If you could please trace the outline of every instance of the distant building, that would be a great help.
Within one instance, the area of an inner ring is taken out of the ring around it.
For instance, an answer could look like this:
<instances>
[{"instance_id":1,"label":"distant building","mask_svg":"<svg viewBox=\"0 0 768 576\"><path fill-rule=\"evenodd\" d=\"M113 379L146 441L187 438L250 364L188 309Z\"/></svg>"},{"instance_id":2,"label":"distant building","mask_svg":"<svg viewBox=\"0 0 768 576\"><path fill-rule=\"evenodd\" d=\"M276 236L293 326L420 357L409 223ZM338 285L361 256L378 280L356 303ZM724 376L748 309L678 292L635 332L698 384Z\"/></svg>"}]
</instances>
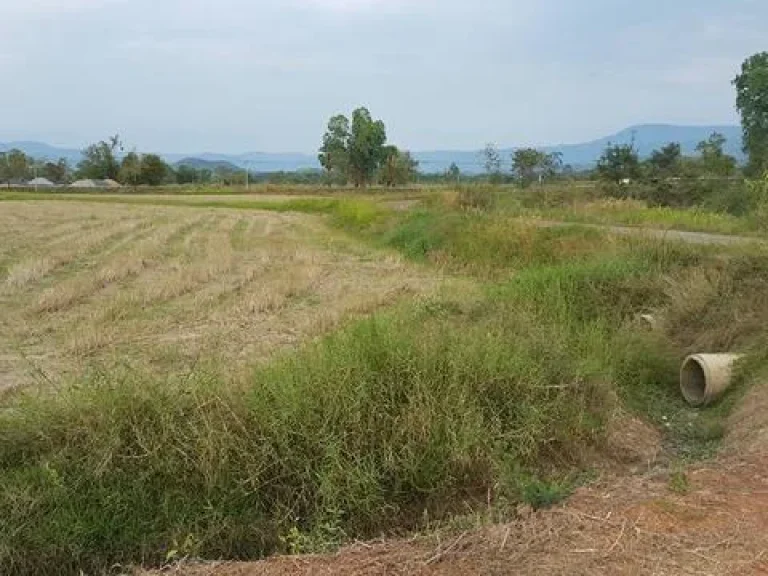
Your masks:
<instances>
[{"instance_id":1,"label":"distant building","mask_svg":"<svg viewBox=\"0 0 768 576\"><path fill-rule=\"evenodd\" d=\"M51 188L56 187L56 184L47 179L42 177L38 177L26 183L26 187L43 188Z\"/></svg>"},{"instance_id":2,"label":"distant building","mask_svg":"<svg viewBox=\"0 0 768 576\"><path fill-rule=\"evenodd\" d=\"M110 179L103 180L85 179L74 181L69 187L71 188L88 189L103 189L118 188L122 186L119 183Z\"/></svg>"},{"instance_id":3,"label":"distant building","mask_svg":"<svg viewBox=\"0 0 768 576\"><path fill-rule=\"evenodd\" d=\"M83 189L88 188L95 188L97 187L94 180L88 179L84 179L82 180L78 180L69 185L70 188L79 188Z\"/></svg>"}]
</instances>

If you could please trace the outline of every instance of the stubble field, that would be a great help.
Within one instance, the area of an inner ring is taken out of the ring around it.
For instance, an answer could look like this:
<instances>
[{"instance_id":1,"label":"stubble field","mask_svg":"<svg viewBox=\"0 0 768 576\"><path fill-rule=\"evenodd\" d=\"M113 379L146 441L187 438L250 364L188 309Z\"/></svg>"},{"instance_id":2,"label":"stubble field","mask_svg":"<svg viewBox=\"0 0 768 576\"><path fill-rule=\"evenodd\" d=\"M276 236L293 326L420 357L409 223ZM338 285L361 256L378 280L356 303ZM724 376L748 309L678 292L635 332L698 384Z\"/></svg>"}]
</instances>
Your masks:
<instances>
[{"instance_id":1,"label":"stubble field","mask_svg":"<svg viewBox=\"0 0 768 576\"><path fill-rule=\"evenodd\" d=\"M212 362L235 374L283 347L325 332L350 315L368 312L385 303L435 287L435 280L395 256L370 251L330 232L315 216L282 213L100 204L6 202L0 212L0 390L32 384L59 384L86 370L121 366L162 373L178 373Z\"/></svg>"}]
</instances>

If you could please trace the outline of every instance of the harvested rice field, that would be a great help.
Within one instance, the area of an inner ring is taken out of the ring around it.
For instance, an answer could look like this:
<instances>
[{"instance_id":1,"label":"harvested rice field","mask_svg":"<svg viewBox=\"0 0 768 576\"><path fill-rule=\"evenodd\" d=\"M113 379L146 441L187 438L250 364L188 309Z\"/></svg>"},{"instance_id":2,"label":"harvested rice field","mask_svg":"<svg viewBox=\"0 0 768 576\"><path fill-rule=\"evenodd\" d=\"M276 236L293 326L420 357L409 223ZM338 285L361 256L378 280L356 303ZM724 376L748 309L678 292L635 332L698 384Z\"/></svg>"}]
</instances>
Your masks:
<instances>
[{"instance_id":1,"label":"harvested rice field","mask_svg":"<svg viewBox=\"0 0 768 576\"><path fill-rule=\"evenodd\" d=\"M214 363L236 376L276 351L328 331L350 316L367 313L385 304L434 289L438 279L397 256L365 248L328 229L318 217L299 214L219 209L62 202L5 202L0 215L0 390L38 384L62 384L86 370L107 370L117 365L165 374L179 374Z\"/></svg>"}]
</instances>

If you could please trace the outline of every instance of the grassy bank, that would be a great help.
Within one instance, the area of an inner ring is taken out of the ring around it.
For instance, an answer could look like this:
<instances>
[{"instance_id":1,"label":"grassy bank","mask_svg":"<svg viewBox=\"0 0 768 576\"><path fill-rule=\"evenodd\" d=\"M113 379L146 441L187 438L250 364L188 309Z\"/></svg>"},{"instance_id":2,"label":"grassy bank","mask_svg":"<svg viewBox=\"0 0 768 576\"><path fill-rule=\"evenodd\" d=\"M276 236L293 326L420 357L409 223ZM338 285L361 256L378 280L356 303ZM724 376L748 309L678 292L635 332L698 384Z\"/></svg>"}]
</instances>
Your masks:
<instances>
[{"instance_id":1,"label":"grassy bank","mask_svg":"<svg viewBox=\"0 0 768 576\"><path fill-rule=\"evenodd\" d=\"M158 564L177 557L252 558L275 552L317 550L351 539L407 531L476 506L550 502L562 479L588 465L582 455L602 448L605 425L618 407L626 408L664 427L669 443L685 454L699 454L720 436L728 404L704 412L686 409L676 389L678 361L689 351L762 350L768 311L759 295L768 276L768 265L757 247L719 250L629 238L615 239L589 228L539 229L521 224L503 210L484 212L456 210L440 204L407 213L396 213L365 201L334 200L332 204L312 204L336 226L364 241L472 280L475 289L408 302L356 322L255 369L243 382L224 379L214 366L161 380L120 368L91 372L54 395L30 392L11 395L0 409L0 572L15 574L99 573L116 564ZM654 330L637 321L639 313L652 313L660 320ZM757 353L742 379L762 368L764 353Z\"/></svg>"},{"instance_id":2,"label":"grassy bank","mask_svg":"<svg viewBox=\"0 0 768 576\"><path fill-rule=\"evenodd\" d=\"M191 188L125 190L119 193L86 193L15 191L0 191L0 201L56 201L114 203L138 205L152 205L265 210L284 212L331 213L348 203L421 202L431 206L444 205L455 206L470 197L470 202L479 202L483 205L494 204L496 212L502 212L510 217L602 225L619 225L740 235L760 235L765 227L761 209L764 183L749 183L730 193L740 210L729 212L718 205L704 204L688 208L651 205L645 201L634 199L618 199L607 196L597 183L576 184L562 183L524 189L512 186L488 187L480 184L458 188L441 186L408 189L369 189L364 193L346 188L322 188L307 186L259 186L248 191L238 188Z\"/></svg>"}]
</instances>

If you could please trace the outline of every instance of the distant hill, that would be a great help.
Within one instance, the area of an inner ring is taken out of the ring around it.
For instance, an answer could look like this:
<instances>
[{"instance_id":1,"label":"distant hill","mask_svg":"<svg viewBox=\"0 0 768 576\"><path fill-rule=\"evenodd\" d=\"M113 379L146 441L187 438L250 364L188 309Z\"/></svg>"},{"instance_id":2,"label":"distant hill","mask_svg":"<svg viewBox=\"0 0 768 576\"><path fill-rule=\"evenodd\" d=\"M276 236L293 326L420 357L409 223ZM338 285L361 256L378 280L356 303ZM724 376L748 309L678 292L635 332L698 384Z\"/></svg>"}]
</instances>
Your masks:
<instances>
[{"instance_id":1,"label":"distant hill","mask_svg":"<svg viewBox=\"0 0 768 576\"><path fill-rule=\"evenodd\" d=\"M697 143L709 137L712 132L721 132L728 140L726 148L728 153L743 161L741 128L733 125L687 126L656 124L648 124L630 127L611 135L589 142L541 147L548 152L562 152L564 163L579 168L592 167L609 143L622 144L634 141L642 157L647 157L654 150L670 142L679 142L685 154L693 155ZM198 155L162 154L166 161L173 164L183 163L191 166L215 169L216 166L229 166L261 173L285 171L315 170L320 168L317 157L311 154L250 152L236 155L204 153ZM483 164L479 150L461 151L439 150L415 152L414 157L420 162L420 171L428 173L444 172L454 161L464 173L479 173L483 171ZM0 152L17 147L33 157L54 160L64 156L74 167L82 157L79 150L53 147L39 142L0 143ZM514 148L505 148L500 151L507 166Z\"/></svg>"},{"instance_id":2,"label":"distant hill","mask_svg":"<svg viewBox=\"0 0 768 576\"><path fill-rule=\"evenodd\" d=\"M80 162L82 156L80 150L76 149L54 147L44 143L31 141L18 141L16 142L0 143L0 152L5 152L12 149L17 149L21 150L33 158L55 161L61 158L65 158L69 164L73 166Z\"/></svg>"},{"instance_id":3,"label":"distant hill","mask_svg":"<svg viewBox=\"0 0 768 576\"><path fill-rule=\"evenodd\" d=\"M693 156L697 143L706 139L714 132L722 133L727 139L726 152L743 162L741 127L731 125L719 126L683 126L656 124L629 127L617 133L589 142L540 147L544 151L562 153L564 164L569 164L577 168L585 168L593 166L609 144L625 144L634 141L641 157L648 157L652 151L672 142L680 142L684 154ZM418 152L413 155L420 163L421 172L444 172L454 161L464 173L478 173L484 171L480 149L471 151L442 151ZM515 148L505 148L500 150L504 162L508 164Z\"/></svg>"},{"instance_id":4,"label":"distant hill","mask_svg":"<svg viewBox=\"0 0 768 576\"><path fill-rule=\"evenodd\" d=\"M208 162L225 162L230 163L242 169L248 168L252 172L264 172L297 171L309 169L319 169L320 166L316 156L302 153L274 153L252 152L235 155L231 155L205 152L194 156L195 159ZM181 160L189 160L190 156L183 158L177 154L163 154L167 161L178 164Z\"/></svg>"},{"instance_id":5,"label":"distant hill","mask_svg":"<svg viewBox=\"0 0 768 576\"><path fill-rule=\"evenodd\" d=\"M233 163L221 160L217 161L207 160L195 157L186 157L175 163L175 166L187 166L199 170L206 169L212 171L220 170L231 171L237 171L242 169Z\"/></svg>"}]
</instances>

